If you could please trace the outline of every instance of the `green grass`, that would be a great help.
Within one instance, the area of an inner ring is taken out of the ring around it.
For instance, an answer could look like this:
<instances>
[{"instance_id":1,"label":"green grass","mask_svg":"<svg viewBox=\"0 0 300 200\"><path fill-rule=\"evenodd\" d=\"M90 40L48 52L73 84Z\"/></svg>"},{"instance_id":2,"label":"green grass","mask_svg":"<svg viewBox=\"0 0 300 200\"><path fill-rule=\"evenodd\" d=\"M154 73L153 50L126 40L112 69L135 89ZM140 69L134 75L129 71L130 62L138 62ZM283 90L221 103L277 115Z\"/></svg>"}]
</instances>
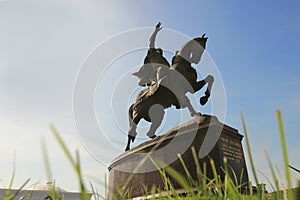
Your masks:
<instances>
[{"instance_id":1,"label":"green grass","mask_svg":"<svg viewBox=\"0 0 300 200\"><path fill-rule=\"evenodd\" d=\"M184 170L184 174L181 174L172 168L168 167L162 169L152 160L153 164L156 165L164 182L164 190L152 187L150 191L147 191L147 187L144 187L145 195L149 199L155 199L164 200L169 199L180 200L195 199L210 200L208 199L217 200L234 200L238 199L245 200L291 200L296 199L295 194L300 198L300 191L299 187L294 193L291 189L291 176L289 167L288 154L286 146L285 136L282 119L281 112L277 111L277 115L279 134L285 169L285 176L288 189L283 192L279 192L279 179L275 172L274 167L267 152L265 152L272 176L272 181L268 179L271 188L275 191L271 197L265 194L263 187L260 187L254 162L251 152L250 142L246 126L245 120L242 114L241 115L242 122L245 139L246 147L250 163L250 169L253 174L255 183L258 190L258 194L253 194L251 181L249 184L249 190L247 195L241 193L241 185L238 185L240 177L236 177L232 180L229 174L230 168L228 168L226 159L224 159L225 166L223 170L225 175L224 181L221 180L218 174L213 160L211 160L209 164L213 172L213 179L206 178L207 165L200 166L195 148L192 147L192 152L196 168L197 180L193 179L184 161L179 154L178 157ZM81 199L84 200L89 199L89 193L84 183L81 167L79 152L77 150L74 157L71 153L57 131L53 126L49 126L55 138L76 174L80 188ZM41 144L46 174L49 182L53 180L50 165L50 163L45 142L42 140ZM8 189L4 200L13 200L23 189L29 182L29 178L15 193L11 193L11 189ZM108 187L105 179L105 185L106 185L104 197L98 194L92 183L90 183L90 187L93 194L93 199L106 199ZM179 195L175 189L169 177L171 177L185 190L185 196ZM55 182L53 183L53 189L49 194L49 199L56 200L64 199L55 189ZM128 193L124 196L125 190L121 188L116 199L130 199L130 194L128 197ZM12 186L15 175L15 169L13 172L9 188ZM298 184L300 188L300 180ZM287 196L283 194L287 192Z\"/></svg>"}]
</instances>

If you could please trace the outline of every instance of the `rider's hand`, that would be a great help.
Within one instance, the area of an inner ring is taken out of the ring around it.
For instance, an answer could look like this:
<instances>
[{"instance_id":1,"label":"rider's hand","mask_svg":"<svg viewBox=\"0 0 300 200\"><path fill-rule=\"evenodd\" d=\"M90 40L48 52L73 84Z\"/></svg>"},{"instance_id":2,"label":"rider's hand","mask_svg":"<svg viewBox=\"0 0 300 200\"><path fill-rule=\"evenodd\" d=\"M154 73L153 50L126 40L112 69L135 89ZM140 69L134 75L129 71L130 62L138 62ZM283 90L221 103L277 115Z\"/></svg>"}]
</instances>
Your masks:
<instances>
[{"instance_id":1,"label":"rider's hand","mask_svg":"<svg viewBox=\"0 0 300 200\"><path fill-rule=\"evenodd\" d=\"M156 32L160 31L162 29L161 24L160 22L156 25L155 30Z\"/></svg>"}]
</instances>

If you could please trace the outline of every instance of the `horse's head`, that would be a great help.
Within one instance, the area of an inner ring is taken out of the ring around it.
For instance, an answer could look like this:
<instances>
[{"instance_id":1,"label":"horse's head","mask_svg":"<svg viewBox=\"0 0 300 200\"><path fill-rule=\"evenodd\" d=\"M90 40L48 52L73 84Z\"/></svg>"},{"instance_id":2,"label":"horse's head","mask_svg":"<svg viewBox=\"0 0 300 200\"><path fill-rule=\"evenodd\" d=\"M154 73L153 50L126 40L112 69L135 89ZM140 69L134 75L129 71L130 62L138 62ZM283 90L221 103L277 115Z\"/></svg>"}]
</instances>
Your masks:
<instances>
[{"instance_id":1,"label":"horse's head","mask_svg":"<svg viewBox=\"0 0 300 200\"><path fill-rule=\"evenodd\" d=\"M201 47L202 45L203 50L204 49L206 48L206 44L208 37L205 37L206 34L205 33L200 37L192 39L197 42Z\"/></svg>"},{"instance_id":2,"label":"horse's head","mask_svg":"<svg viewBox=\"0 0 300 200\"><path fill-rule=\"evenodd\" d=\"M196 64L199 63L199 62L204 51L206 47L206 43L208 38L204 36L206 35L204 33L201 37L195 38L191 41L195 44L192 45L197 47L193 49L195 50L193 51L190 60L191 58L191 62Z\"/></svg>"},{"instance_id":3,"label":"horse's head","mask_svg":"<svg viewBox=\"0 0 300 200\"><path fill-rule=\"evenodd\" d=\"M207 38L204 33L201 37L198 37L191 40L182 46L181 48L176 55L178 55L180 56L190 63L193 63L198 64L200 60L205 48L206 48L206 43L208 38Z\"/></svg>"}]
</instances>

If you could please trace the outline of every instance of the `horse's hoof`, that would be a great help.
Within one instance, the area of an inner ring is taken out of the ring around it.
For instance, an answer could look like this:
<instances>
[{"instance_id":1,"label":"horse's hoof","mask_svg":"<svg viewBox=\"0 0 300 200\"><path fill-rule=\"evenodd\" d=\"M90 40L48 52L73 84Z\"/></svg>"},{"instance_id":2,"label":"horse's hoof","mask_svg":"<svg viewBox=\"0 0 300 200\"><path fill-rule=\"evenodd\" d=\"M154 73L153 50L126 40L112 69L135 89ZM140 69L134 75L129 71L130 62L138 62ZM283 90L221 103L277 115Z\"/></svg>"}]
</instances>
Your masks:
<instances>
[{"instance_id":1,"label":"horse's hoof","mask_svg":"<svg viewBox=\"0 0 300 200\"><path fill-rule=\"evenodd\" d=\"M203 115L199 112L200 113L194 113L193 112L192 117L198 117Z\"/></svg>"},{"instance_id":2,"label":"horse's hoof","mask_svg":"<svg viewBox=\"0 0 300 200\"><path fill-rule=\"evenodd\" d=\"M200 98L200 103L202 106L206 104L208 100L209 97L208 96L204 96Z\"/></svg>"},{"instance_id":3,"label":"horse's hoof","mask_svg":"<svg viewBox=\"0 0 300 200\"><path fill-rule=\"evenodd\" d=\"M129 146L128 148L127 146L125 150L126 151L130 150Z\"/></svg>"},{"instance_id":4,"label":"horse's hoof","mask_svg":"<svg viewBox=\"0 0 300 200\"><path fill-rule=\"evenodd\" d=\"M147 136L152 139L153 139L157 137L156 135L151 135L153 136Z\"/></svg>"},{"instance_id":5,"label":"horse's hoof","mask_svg":"<svg viewBox=\"0 0 300 200\"><path fill-rule=\"evenodd\" d=\"M210 81L210 83L214 82L214 77L212 75L208 75L205 80L205 81L209 83Z\"/></svg>"}]
</instances>

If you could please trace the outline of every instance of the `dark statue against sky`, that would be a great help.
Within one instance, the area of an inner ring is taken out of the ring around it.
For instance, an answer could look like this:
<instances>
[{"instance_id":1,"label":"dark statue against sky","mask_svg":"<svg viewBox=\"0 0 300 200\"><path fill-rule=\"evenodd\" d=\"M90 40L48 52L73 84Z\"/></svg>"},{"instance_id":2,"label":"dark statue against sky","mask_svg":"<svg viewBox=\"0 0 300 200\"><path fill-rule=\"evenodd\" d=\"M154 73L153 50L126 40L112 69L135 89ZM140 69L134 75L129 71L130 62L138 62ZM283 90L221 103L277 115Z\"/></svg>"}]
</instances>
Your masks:
<instances>
[{"instance_id":1,"label":"dark statue against sky","mask_svg":"<svg viewBox=\"0 0 300 200\"><path fill-rule=\"evenodd\" d=\"M136 130L138 123L142 118L151 123L147 136L151 138L156 138L155 132L162 122L165 111L164 109L174 106L178 109L187 108L192 116L202 115L196 112L185 93L189 92L193 94L208 84L205 95L200 98L200 104L203 105L208 101L214 79L211 75L207 76L204 80L197 81L197 71L190 65L193 63L198 64L206 47L207 38L204 33L201 37L194 38L186 43L176 52L171 65L169 63L163 55L163 50L159 48L155 48L155 41L157 34L162 28L160 23L158 23L155 28L154 32L150 38L149 48L143 64L139 71L132 74L139 78L139 85L146 87L139 93L134 102L129 109L129 123L128 140L126 148L126 151L130 149L130 143L134 141L137 134Z\"/></svg>"}]
</instances>

